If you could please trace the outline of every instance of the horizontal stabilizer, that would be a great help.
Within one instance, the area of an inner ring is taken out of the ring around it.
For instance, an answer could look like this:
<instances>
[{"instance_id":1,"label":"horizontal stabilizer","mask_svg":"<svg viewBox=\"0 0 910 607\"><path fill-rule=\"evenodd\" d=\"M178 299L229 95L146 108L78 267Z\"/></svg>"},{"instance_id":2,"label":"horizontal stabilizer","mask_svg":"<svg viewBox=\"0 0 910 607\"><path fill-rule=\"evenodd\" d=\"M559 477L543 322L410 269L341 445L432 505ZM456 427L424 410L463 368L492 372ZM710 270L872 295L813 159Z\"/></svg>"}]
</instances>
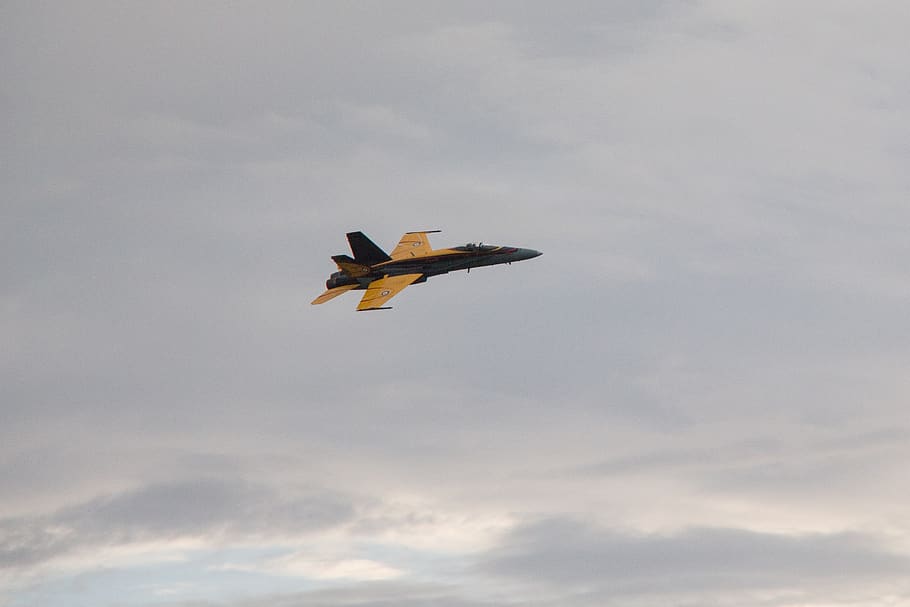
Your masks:
<instances>
[{"instance_id":1,"label":"horizontal stabilizer","mask_svg":"<svg viewBox=\"0 0 910 607\"><path fill-rule=\"evenodd\" d=\"M355 278L364 276L370 273L371 270L369 266L357 262L346 255L337 255L331 257L341 271L350 276Z\"/></svg>"},{"instance_id":2,"label":"horizontal stabilizer","mask_svg":"<svg viewBox=\"0 0 910 607\"><path fill-rule=\"evenodd\" d=\"M330 289L326 291L311 302L312 305L321 304L334 298L358 286L356 283L352 285L346 285Z\"/></svg>"}]
</instances>

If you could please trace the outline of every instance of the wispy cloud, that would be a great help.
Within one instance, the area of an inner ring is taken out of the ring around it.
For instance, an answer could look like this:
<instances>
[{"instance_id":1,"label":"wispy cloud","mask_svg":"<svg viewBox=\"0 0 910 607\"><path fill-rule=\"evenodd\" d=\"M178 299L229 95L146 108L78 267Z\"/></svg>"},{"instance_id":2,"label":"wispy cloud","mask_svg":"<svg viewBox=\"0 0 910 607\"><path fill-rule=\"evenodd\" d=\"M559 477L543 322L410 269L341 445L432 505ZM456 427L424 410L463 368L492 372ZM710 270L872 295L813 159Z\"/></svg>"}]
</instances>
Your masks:
<instances>
[{"instance_id":1,"label":"wispy cloud","mask_svg":"<svg viewBox=\"0 0 910 607\"><path fill-rule=\"evenodd\" d=\"M149 486L67 507L49 515L23 516L0 520L0 566L11 569L26 569L76 553L85 555L104 547L128 547L172 541L177 548L188 539L190 548L199 548L192 540L204 539L211 543L229 539L239 541L253 537L299 536L326 530L351 521L354 514L354 505L347 499L327 493L286 499L264 485L209 479L202 479Z\"/></svg>"}]
</instances>

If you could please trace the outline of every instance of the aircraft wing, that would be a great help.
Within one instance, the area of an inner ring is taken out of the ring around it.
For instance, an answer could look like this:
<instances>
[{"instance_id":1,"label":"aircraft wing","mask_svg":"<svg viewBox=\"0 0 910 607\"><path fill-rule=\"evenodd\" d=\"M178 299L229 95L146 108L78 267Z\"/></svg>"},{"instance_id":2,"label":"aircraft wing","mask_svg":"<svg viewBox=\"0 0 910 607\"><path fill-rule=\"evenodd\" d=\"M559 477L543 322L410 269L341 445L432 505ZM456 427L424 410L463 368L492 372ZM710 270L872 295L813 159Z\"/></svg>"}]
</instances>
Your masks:
<instances>
[{"instance_id":1,"label":"aircraft wing","mask_svg":"<svg viewBox=\"0 0 910 607\"><path fill-rule=\"evenodd\" d=\"M405 288L419 279L423 276L421 273L392 276L386 276L380 279L373 281L368 287L357 308L358 311L377 309L381 309L386 302Z\"/></svg>"},{"instance_id":2,"label":"aircraft wing","mask_svg":"<svg viewBox=\"0 0 910 607\"><path fill-rule=\"evenodd\" d=\"M438 230L430 231L409 232L403 235L397 246L392 252L390 256L392 260L397 260L416 257L421 257L426 255L432 251L427 234L438 232Z\"/></svg>"},{"instance_id":3,"label":"aircraft wing","mask_svg":"<svg viewBox=\"0 0 910 607\"><path fill-rule=\"evenodd\" d=\"M356 283L351 285L346 285L327 290L310 303L314 305L323 303L332 299L358 286Z\"/></svg>"}]
</instances>

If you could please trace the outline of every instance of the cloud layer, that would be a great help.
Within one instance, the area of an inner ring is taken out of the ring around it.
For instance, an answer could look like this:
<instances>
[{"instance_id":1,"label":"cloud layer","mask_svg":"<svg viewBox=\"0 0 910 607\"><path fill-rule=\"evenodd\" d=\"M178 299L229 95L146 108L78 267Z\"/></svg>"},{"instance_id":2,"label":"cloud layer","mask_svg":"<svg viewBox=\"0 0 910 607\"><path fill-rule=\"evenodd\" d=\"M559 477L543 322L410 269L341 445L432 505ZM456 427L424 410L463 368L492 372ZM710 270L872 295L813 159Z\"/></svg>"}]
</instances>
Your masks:
<instances>
[{"instance_id":1,"label":"cloud layer","mask_svg":"<svg viewBox=\"0 0 910 607\"><path fill-rule=\"evenodd\" d=\"M0 132L0 605L304 606L309 605L902 605L909 602L910 520L907 516L908 278L910 88L903 2L617 2L497 3L270 4L263 6L90 3L70 6L8 5L0 9L3 126ZM311 307L349 230L362 229L387 249L407 230L433 228L435 246L477 241L538 248L545 256L522 264L442 277L406 290L390 313L358 316L347 298Z\"/></svg>"}]
</instances>

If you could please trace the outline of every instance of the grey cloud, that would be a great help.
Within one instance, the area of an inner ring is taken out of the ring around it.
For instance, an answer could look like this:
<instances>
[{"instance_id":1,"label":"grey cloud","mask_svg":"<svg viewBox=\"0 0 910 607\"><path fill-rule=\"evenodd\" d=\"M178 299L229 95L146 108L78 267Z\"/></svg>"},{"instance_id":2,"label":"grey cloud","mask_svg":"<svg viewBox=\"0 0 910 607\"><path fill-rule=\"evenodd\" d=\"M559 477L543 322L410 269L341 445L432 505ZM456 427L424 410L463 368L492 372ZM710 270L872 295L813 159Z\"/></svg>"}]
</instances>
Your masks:
<instances>
[{"instance_id":1,"label":"grey cloud","mask_svg":"<svg viewBox=\"0 0 910 607\"><path fill-rule=\"evenodd\" d=\"M218 479L201 479L152 485L75 505L48 515L14 517L0 520L0 565L9 568L26 568L73 551L105 545L125 545L136 542L184 537L229 537L297 535L328 529L352 521L356 508L350 499L328 492L299 496L285 496L260 484Z\"/></svg>"},{"instance_id":2,"label":"grey cloud","mask_svg":"<svg viewBox=\"0 0 910 607\"><path fill-rule=\"evenodd\" d=\"M807 482L811 476L821 485L831 482L832 474L822 474L822 466L835 468L842 477L850 463L857 464L868 458L876 459L881 451L901 451L906 444L908 430L901 427L890 427L849 434L839 434L832 436L830 432L819 431L791 437L785 436L766 437L756 436L737 440L734 444L720 443L690 447L669 448L635 453L573 468L569 473L594 476L630 475L672 471L676 474L683 474L688 471L698 476L723 477L732 480L741 476L742 486L750 485L752 481L749 471L778 467L785 461L811 468L811 472L801 476L801 482Z\"/></svg>"},{"instance_id":3,"label":"grey cloud","mask_svg":"<svg viewBox=\"0 0 910 607\"><path fill-rule=\"evenodd\" d=\"M258 598L234 600L221 602L185 602L165 603L166 607L397 607L507 607L515 605L527 605L535 602L504 600L489 600L466 597L466 589L441 584L388 582L370 582L354 586L290 594L276 594Z\"/></svg>"},{"instance_id":4,"label":"grey cloud","mask_svg":"<svg viewBox=\"0 0 910 607\"><path fill-rule=\"evenodd\" d=\"M467 560L459 586L409 582L372 582L296 594L276 594L248 600L204 602L211 607L257 607L261 605L296 607L347 605L361 607L439 605L465 607L504 607L510 605L536 605L547 607L562 605L660 605L672 600L676 604L711 605L758 605L778 604L767 597L788 596L807 601L830 599L832 588L847 603L852 600L854 587L862 583L864 590L854 596L885 596L901 587L910 558L892 551L872 537L849 533L788 535L753 532L730 528L695 528L672 534L648 534L617 531L567 518L555 518L519 527L504 536L496 547ZM190 603L172 603L173 607L189 607Z\"/></svg>"},{"instance_id":5,"label":"grey cloud","mask_svg":"<svg viewBox=\"0 0 910 607\"><path fill-rule=\"evenodd\" d=\"M162 537L199 534L211 531L233 530L240 533L266 532L300 533L331 527L350 520L353 515L353 507L349 501L328 493L294 498L284 497L274 490L254 483L232 483L221 480L206 479L150 486L135 491L96 500L64 510L55 517L57 522L92 534L118 530L131 534Z\"/></svg>"},{"instance_id":6,"label":"grey cloud","mask_svg":"<svg viewBox=\"0 0 910 607\"><path fill-rule=\"evenodd\" d=\"M907 429L899 426L850 434L844 433L833 436L795 436L779 443L776 449L753 453L749 456L737 457L733 454L728 458L723 453L693 476L696 483L712 492L741 495L788 496L792 499L822 502L831 500L862 502L867 499L873 486L891 486L898 495L905 490L900 482L903 472L901 464L907 452Z\"/></svg>"},{"instance_id":7,"label":"grey cloud","mask_svg":"<svg viewBox=\"0 0 910 607\"><path fill-rule=\"evenodd\" d=\"M846 584L870 578L900 581L910 566L910 557L892 551L872 538L853 533L798 535L780 535L722 528L694 528L674 534L637 534L615 531L568 519L551 519L522 527L507 535L498 547L485 556L478 569L485 573L568 590L628 594L668 593L697 591L704 593L754 589L812 588L821 580Z\"/></svg>"},{"instance_id":8,"label":"grey cloud","mask_svg":"<svg viewBox=\"0 0 910 607\"><path fill-rule=\"evenodd\" d=\"M733 446L724 446L670 449L654 451L626 456L586 465L575 469L573 472L584 475L605 476L629 474L633 475L653 471L677 470L695 467L700 468L715 466L728 466L733 462L747 460L758 455L766 456L781 450L778 440L747 440Z\"/></svg>"},{"instance_id":9,"label":"grey cloud","mask_svg":"<svg viewBox=\"0 0 910 607\"><path fill-rule=\"evenodd\" d=\"M281 607L349 606L354 607L429 607L438 605L442 607L499 607L516 603L465 598L463 589L440 585L426 584L405 584L393 582L363 584L356 587L320 591L296 595L270 597L266 600L258 600L229 603L224 607L256 607L270 605Z\"/></svg>"}]
</instances>

